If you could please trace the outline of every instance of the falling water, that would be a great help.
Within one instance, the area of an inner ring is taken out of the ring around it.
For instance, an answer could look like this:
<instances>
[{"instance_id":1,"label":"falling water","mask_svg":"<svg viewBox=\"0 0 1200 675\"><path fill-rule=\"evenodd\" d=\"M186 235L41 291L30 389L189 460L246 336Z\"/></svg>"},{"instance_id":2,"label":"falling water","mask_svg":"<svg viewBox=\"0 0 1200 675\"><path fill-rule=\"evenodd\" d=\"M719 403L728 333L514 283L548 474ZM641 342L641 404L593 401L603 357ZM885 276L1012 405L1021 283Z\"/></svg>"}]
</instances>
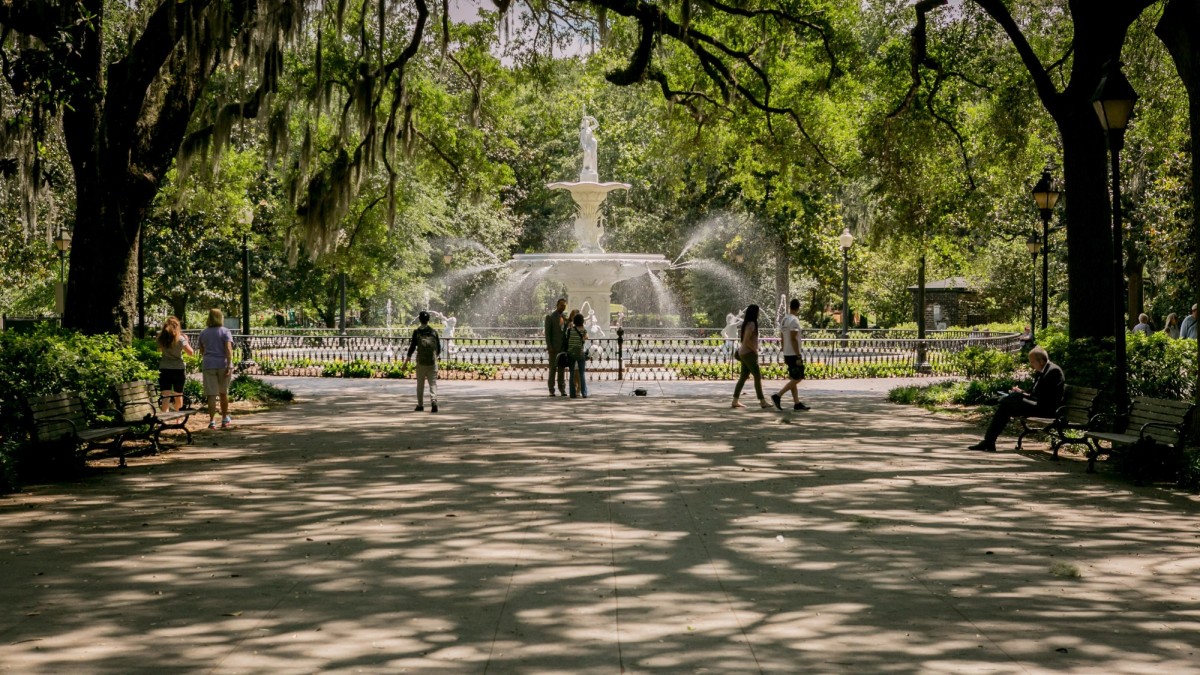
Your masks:
<instances>
[{"instance_id":1,"label":"falling water","mask_svg":"<svg viewBox=\"0 0 1200 675\"><path fill-rule=\"evenodd\" d=\"M497 263L503 264L499 257L493 252L481 243L475 240L453 237L443 237L435 240L434 245L448 252L452 249L458 248L481 252L493 261Z\"/></svg>"},{"instance_id":2,"label":"falling water","mask_svg":"<svg viewBox=\"0 0 1200 675\"><path fill-rule=\"evenodd\" d=\"M500 269L506 266L502 263L491 263L470 266L445 272L432 278L430 281L447 285L456 284L465 279L471 277L493 270Z\"/></svg>"},{"instance_id":3,"label":"falling water","mask_svg":"<svg viewBox=\"0 0 1200 675\"><path fill-rule=\"evenodd\" d=\"M781 326L784 316L787 311L787 299L786 294L781 294L779 302L776 310L775 319L775 326Z\"/></svg>"},{"instance_id":4,"label":"falling water","mask_svg":"<svg viewBox=\"0 0 1200 675\"><path fill-rule=\"evenodd\" d=\"M531 300L534 295L534 290L550 270L551 265L530 270L519 271L501 280L480 295L473 308L478 314L477 326L497 325L499 317L506 313L537 312L538 308L532 307Z\"/></svg>"},{"instance_id":5,"label":"falling water","mask_svg":"<svg viewBox=\"0 0 1200 675\"><path fill-rule=\"evenodd\" d=\"M650 280L651 286L654 292L659 315L679 315L678 305L672 292L666 286L658 275L653 272L648 270L647 276Z\"/></svg>"},{"instance_id":6,"label":"falling water","mask_svg":"<svg viewBox=\"0 0 1200 675\"><path fill-rule=\"evenodd\" d=\"M692 247L711 237L731 222L732 218L726 214L718 214L709 217L700 223L692 232L681 251L672 263L676 263L684 257Z\"/></svg>"}]
</instances>

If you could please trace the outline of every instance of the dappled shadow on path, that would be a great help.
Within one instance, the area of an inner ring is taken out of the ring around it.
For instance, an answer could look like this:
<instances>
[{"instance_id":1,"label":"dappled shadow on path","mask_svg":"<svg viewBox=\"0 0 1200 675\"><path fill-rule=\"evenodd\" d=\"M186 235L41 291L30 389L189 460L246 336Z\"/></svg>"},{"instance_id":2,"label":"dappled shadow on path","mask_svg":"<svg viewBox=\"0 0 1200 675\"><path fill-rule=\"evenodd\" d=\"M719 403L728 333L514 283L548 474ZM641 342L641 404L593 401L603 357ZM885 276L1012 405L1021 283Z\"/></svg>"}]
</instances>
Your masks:
<instances>
[{"instance_id":1,"label":"dappled shadow on path","mask_svg":"<svg viewBox=\"0 0 1200 675\"><path fill-rule=\"evenodd\" d=\"M583 401L479 396L446 403L439 415L412 413L395 401L333 395L251 419L237 431L200 436L201 452L68 485L47 486L0 509L5 554L0 583L10 610L0 625L0 664L21 672L176 670L180 671L577 672L963 672L967 671L1198 672L1200 557L1193 501L1084 474L1077 467L1015 454L983 455L962 450L974 431L926 413L859 398L822 398L811 413L732 411L714 401L614 398Z\"/></svg>"}]
</instances>

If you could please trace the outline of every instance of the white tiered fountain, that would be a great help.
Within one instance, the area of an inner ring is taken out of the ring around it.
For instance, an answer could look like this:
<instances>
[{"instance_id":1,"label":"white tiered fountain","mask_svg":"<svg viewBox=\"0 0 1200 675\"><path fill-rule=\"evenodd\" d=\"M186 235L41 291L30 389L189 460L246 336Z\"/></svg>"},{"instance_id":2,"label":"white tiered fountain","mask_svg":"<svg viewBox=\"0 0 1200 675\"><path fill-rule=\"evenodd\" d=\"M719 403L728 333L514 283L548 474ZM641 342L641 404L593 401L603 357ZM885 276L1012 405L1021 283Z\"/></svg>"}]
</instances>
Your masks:
<instances>
[{"instance_id":1,"label":"white tiered fountain","mask_svg":"<svg viewBox=\"0 0 1200 675\"><path fill-rule=\"evenodd\" d=\"M518 254L508 263L512 270L543 273L546 279L562 282L567 287L569 308L581 308L586 304L594 310L596 324L607 331L611 324L610 307L612 286L619 282L670 267L670 262L660 254L605 253L601 245L601 239L604 233L600 209L609 193L618 190L628 190L631 185L618 182L599 182L596 157L597 141L594 133L598 126L596 119L585 115L580 126L580 141L583 152L583 162L578 182L557 182L546 185L552 189L568 190L578 206L574 226L579 251L574 253Z\"/></svg>"}]
</instances>

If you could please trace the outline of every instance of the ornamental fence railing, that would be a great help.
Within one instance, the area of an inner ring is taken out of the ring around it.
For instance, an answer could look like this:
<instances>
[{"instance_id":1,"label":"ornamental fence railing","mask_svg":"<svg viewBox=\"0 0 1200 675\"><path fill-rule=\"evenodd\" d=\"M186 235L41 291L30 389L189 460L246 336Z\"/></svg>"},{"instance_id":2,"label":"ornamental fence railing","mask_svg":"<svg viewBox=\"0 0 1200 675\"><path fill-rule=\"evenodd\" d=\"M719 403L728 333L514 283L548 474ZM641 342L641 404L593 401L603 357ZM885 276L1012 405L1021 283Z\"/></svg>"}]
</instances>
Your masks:
<instances>
[{"instance_id":1,"label":"ornamental fence railing","mask_svg":"<svg viewBox=\"0 0 1200 675\"><path fill-rule=\"evenodd\" d=\"M921 340L887 334L854 332L844 338L818 332L802 336L801 347L808 379L945 375L958 373L962 366L957 355L969 347L1012 353L1019 352L1023 342L1017 334L981 336L962 331L960 335ZM276 334L272 335L234 335L235 360L241 372L263 375L365 377L410 377L412 368L403 364L409 345L409 336ZM731 379L737 377L740 366L734 355L737 340L718 338L663 337L619 331L616 337L588 340L585 369L589 380ZM534 380L547 378L548 354L542 337L461 337L443 338L438 377L445 379L483 379ZM786 377L778 338L761 339L759 359L766 378ZM194 345L197 331L187 331Z\"/></svg>"}]
</instances>

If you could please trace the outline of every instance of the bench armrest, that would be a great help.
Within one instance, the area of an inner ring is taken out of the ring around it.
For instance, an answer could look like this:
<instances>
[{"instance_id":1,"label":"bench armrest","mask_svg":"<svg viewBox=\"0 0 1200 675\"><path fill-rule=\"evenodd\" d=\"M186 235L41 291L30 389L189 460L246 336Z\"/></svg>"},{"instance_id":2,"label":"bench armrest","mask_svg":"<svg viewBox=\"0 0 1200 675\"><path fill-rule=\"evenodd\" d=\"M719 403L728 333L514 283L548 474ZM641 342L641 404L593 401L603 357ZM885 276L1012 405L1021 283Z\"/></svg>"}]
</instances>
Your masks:
<instances>
[{"instance_id":1,"label":"bench armrest","mask_svg":"<svg viewBox=\"0 0 1200 675\"><path fill-rule=\"evenodd\" d=\"M69 417L63 416L54 416L40 419L34 420L35 433L40 427L52 424L60 424L65 422L70 425L72 429L72 433L78 433L79 429L74 420Z\"/></svg>"},{"instance_id":2,"label":"bench armrest","mask_svg":"<svg viewBox=\"0 0 1200 675\"><path fill-rule=\"evenodd\" d=\"M1179 433L1179 428L1183 424L1170 424L1162 422L1151 422L1143 425L1142 426L1139 432L1139 437L1145 438L1147 429L1152 428L1158 428L1170 430Z\"/></svg>"},{"instance_id":3,"label":"bench armrest","mask_svg":"<svg viewBox=\"0 0 1200 675\"><path fill-rule=\"evenodd\" d=\"M1098 424L1106 420L1111 422L1115 420L1112 415L1105 413L1099 413L1094 415L1088 420L1087 427L1090 430L1096 430Z\"/></svg>"}]
</instances>

